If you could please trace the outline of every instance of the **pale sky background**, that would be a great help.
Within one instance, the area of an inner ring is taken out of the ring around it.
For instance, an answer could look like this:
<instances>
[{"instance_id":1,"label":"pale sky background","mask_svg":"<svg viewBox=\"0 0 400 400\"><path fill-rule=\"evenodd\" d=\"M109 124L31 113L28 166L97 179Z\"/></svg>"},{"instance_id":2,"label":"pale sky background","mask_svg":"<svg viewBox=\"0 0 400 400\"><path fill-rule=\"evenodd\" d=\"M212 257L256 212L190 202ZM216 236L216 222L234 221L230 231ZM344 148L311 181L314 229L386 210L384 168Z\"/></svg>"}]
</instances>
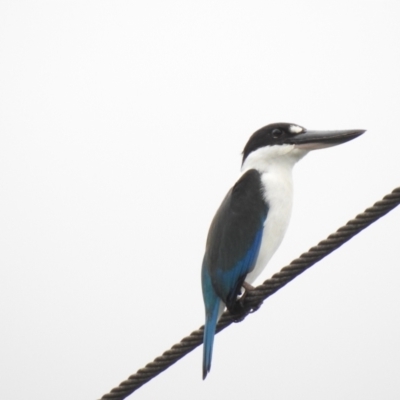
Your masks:
<instances>
[{"instance_id":1,"label":"pale sky background","mask_svg":"<svg viewBox=\"0 0 400 400\"><path fill-rule=\"evenodd\" d=\"M203 323L200 269L209 224L226 192L240 175L241 151L251 133L270 122L293 122L311 129L368 129L366 134L348 144L310 154L295 167L295 198L291 223L283 243L260 280L265 279L399 185L400 116L400 1L145 1L33 1L0 0L0 398L6 400L96 400ZM201 378L201 346L130 397L142 399L267 399L271 400L400 399L400 211L399 207L265 302L261 310L241 324L235 324L216 337L211 374L204 383Z\"/></svg>"}]
</instances>

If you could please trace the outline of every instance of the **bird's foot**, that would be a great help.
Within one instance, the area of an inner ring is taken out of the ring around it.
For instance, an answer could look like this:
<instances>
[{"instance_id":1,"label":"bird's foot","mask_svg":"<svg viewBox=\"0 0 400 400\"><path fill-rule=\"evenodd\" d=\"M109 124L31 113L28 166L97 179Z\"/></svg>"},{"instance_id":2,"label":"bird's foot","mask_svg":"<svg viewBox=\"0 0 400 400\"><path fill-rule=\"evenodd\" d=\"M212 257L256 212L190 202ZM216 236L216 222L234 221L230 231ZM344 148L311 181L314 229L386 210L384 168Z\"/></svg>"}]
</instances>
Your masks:
<instances>
[{"instance_id":1,"label":"bird's foot","mask_svg":"<svg viewBox=\"0 0 400 400\"><path fill-rule=\"evenodd\" d=\"M243 321L248 314L248 311L244 308L243 303L239 300L235 302L234 306L229 309L230 314L232 315L233 321L237 323Z\"/></svg>"},{"instance_id":2,"label":"bird's foot","mask_svg":"<svg viewBox=\"0 0 400 400\"><path fill-rule=\"evenodd\" d=\"M246 298L248 293L253 290L254 290L254 287L248 283L247 282L243 282L242 287L244 290L238 298L233 307L229 310L232 315L234 318L234 322L240 322L250 313L252 313L256 311L261 306L262 302L256 306L249 309L244 304Z\"/></svg>"},{"instance_id":3,"label":"bird's foot","mask_svg":"<svg viewBox=\"0 0 400 400\"><path fill-rule=\"evenodd\" d=\"M244 281L242 285L242 286L245 290L244 294L242 295L244 295L249 291L254 290L254 287L250 284L245 281Z\"/></svg>"}]
</instances>

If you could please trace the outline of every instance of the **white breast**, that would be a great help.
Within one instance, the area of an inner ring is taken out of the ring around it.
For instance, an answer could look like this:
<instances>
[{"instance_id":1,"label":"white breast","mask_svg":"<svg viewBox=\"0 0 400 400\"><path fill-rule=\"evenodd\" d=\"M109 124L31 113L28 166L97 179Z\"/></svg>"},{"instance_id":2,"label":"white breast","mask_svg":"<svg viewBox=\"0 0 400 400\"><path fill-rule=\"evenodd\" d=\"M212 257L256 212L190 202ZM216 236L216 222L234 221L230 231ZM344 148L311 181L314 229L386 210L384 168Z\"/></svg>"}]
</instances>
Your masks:
<instances>
[{"instance_id":1,"label":"white breast","mask_svg":"<svg viewBox=\"0 0 400 400\"><path fill-rule=\"evenodd\" d=\"M283 177L281 174L267 173L262 174L262 180L265 187L265 195L269 208L267 218L264 224L263 235L258 258L255 267L252 272L247 275L246 282L251 284L261 273L281 243L289 223L292 208L293 196L293 192L292 177L290 173Z\"/></svg>"},{"instance_id":2,"label":"white breast","mask_svg":"<svg viewBox=\"0 0 400 400\"><path fill-rule=\"evenodd\" d=\"M253 168L258 170L261 174L261 178L264 189L264 196L268 206L268 212L266 220L264 224L263 235L259 255L255 267L252 272L247 275L246 282L251 284L261 273L281 243L289 223L292 208L293 196L292 168L297 161L304 156L308 152L296 150L293 146L283 146L264 148L260 149L249 155L248 159L244 164L242 170L244 172L249 169Z\"/></svg>"}]
</instances>

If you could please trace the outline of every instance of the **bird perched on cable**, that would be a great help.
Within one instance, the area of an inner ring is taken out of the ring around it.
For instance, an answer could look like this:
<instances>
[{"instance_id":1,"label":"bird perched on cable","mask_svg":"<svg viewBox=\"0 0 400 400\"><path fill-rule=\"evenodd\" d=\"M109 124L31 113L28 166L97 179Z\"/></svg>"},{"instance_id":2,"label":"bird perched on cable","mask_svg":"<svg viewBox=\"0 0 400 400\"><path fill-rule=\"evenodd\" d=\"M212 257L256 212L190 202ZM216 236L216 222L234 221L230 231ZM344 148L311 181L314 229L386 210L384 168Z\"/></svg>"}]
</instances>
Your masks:
<instances>
[{"instance_id":1,"label":"bird perched on cable","mask_svg":"<svg viewBox=\"0 0 400 400\"><path fill-rule=\"evenodd\" d=\"M243 151L242 168L242 176L228 192L213 219L208 234L205 253L202 266L202 287L206 318L204 330L203 369L203 380L210 370L214 337L217 322L225 307L233 313L242 288L251 289L251 283L257 278L281 243L290 219L293 193L292 167L311 150L326 148L346 142L363 134L365 130L319 131L308 131L299 125L288 123L274 123L261 128L250 137Z\"/></svg>"}]
</instances>

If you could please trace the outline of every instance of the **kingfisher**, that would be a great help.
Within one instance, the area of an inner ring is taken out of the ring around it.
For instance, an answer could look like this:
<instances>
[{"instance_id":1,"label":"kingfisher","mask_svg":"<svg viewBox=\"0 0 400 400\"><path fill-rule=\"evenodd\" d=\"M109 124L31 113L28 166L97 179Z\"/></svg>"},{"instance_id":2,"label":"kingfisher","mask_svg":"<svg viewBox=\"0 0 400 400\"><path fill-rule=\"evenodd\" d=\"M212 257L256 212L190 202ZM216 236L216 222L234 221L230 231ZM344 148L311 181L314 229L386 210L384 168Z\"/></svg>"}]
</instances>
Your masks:
<instances>
[{"instance_id":1,"label":"kingfisher","mask_svg":"<svg viewBox=\"0 0 400 400\"><path fill-rule=\"evenodd\" d=\"M240 294L252 289L251 285L263 270L281 243L289 222L291 213L293 193L292 170L294 165L310 151L338 145L351 140L363 134L365 130L354 129L350 130L313 131L292 123L272 123L258 130L250 137L243 150L241 177L227 193L213 219L208 233L201 274L203 298L205 307L205 316L203 356L203 380L210 371L214 338L217 323L225 308L234 314Z\"/></svg>"}]
</instances>

